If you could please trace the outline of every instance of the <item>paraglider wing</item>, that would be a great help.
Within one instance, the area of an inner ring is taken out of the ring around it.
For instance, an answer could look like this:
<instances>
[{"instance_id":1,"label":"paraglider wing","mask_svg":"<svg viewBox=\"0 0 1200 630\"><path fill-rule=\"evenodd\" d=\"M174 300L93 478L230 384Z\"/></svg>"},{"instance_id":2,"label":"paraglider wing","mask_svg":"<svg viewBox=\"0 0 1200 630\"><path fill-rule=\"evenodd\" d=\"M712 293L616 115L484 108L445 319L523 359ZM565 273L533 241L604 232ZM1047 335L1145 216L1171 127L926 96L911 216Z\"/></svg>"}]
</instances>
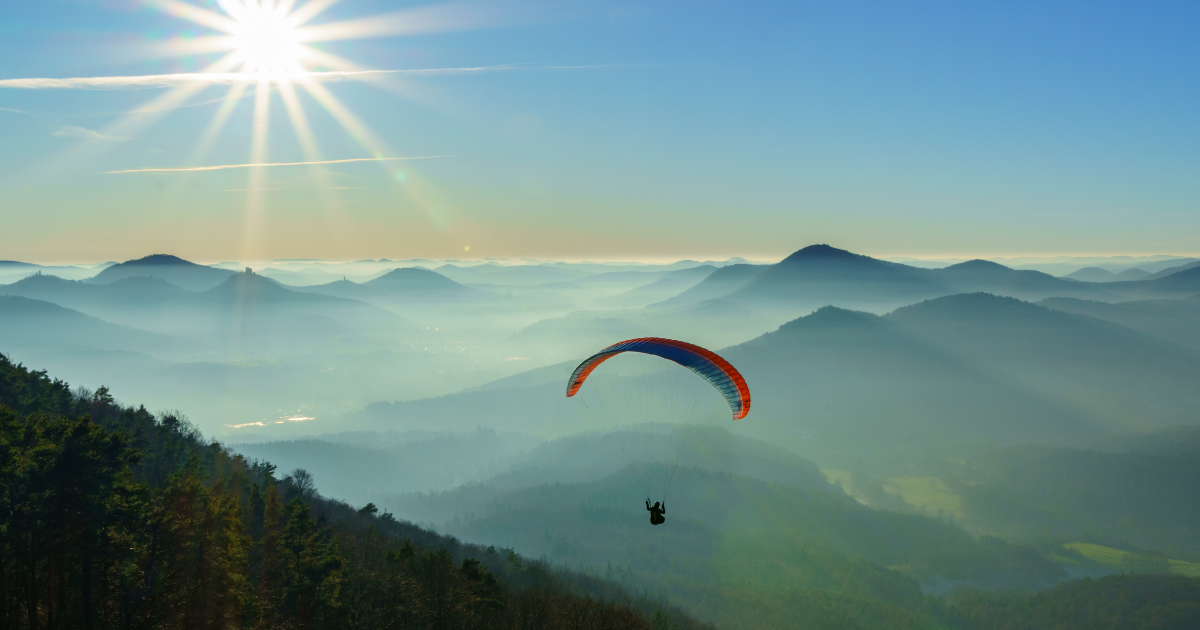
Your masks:
<instances>
[{"instance_id":1,"label":"paraglider wing","mask_svg":"<svg viewBox=\"0 0 1200 630\"><path fill-rule=\"evenodd\" d=\"M745 418L749 411L751 399L749 390L744 378L732 365L715 353L696 345L671 339L649 337L626 340L609 346L582 362L572 373L566 393L567 397L572 397L577 393L590 373L606 360L624 352L634 352L657 356L674 362L690 370L703 378L721 392L732 410L734 420Z\"/></svg>"}]
</instances>

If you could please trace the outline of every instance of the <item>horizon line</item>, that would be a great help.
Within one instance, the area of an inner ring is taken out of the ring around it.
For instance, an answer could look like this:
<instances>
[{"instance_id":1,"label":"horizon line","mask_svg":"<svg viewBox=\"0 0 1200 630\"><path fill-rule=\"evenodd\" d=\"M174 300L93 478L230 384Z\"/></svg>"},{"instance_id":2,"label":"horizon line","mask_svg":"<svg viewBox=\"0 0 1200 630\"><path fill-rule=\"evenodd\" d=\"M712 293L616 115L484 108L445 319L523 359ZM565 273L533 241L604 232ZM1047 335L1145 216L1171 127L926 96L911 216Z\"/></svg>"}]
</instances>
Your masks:
<instances>
[{"instance_id":1,"label":"horizon line","mask_svg":"<svg viewBox=\"0 0 1200 630\"><path fill-rule=\"evenodd\" d=\"M491 262L526 262L530 264L556 263L573 264L630 264L661 265L672 264L688 260L699 262L723 262L735 258L741 258L755 264L774 264L791 254L751 257L745 254L719 257L690 255L675 257L615 257L563 258L520 256L509 257L489 256L475 258L453 257L380 258L390 263L398 263L418 261L443 262L462 262L484 264ZM1000 258L1040 258L1044 259L1063 258L1147 258L1152 257L1177 258L1200 258L1200 253L1113 253L1115 254L993 255L958 256L870 255L880 261L896 258L908 258L919 261L945 261L990 260ZM276 264L305 261L324 263L335 263L388 264L368 257L342 258L296 257L241 261L226 259L215 259L211 262L200 262L204 259L191 260L178 256L188 262L208 266L219 264L260 265L267 267ZM8 260L2 262L15 262L46 267L61 266L91 267L112 262L116 259L99 261L65 262L35 262ZM133 262L139 257L116 262Z\"/></svg>"}]
</instances>

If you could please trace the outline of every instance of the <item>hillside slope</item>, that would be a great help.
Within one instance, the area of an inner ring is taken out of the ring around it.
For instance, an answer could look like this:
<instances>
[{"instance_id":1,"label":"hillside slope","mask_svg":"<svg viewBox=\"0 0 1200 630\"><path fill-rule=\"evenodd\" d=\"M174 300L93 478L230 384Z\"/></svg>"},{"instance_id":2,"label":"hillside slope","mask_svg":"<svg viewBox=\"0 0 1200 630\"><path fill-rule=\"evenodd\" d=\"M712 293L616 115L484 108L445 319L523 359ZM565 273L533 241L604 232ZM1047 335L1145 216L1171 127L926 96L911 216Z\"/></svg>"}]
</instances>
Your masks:
<instances>
[{"instance_id":1,"label":"hillside slope","mask_svg":"<svg viewBox=\"0 0 1200 630\"><path fill-rule=\"evenodd\" d=\"M91 284L64 280L50 276L34 276L0 288L0 292L47 301L129 327L224 345L268 349L286 348L298 344L327 343L337 335L399 330L412 327L402 318L388 311L357 301L293 291L257 274L233 273L217 286L202 292L187 291L158 278L131 277L104 284Z\"/></svg>"},{"instance_id":2,"label":"hillside slope","mask_svg":"<svg viewBox=\"0 0 1200 630\"><path fill-rule=\"evenodd\" d=\"M821 459L834 456L974 440L995 440L1005 443L1070 439L1106 432L1197 422L1193 411L1200 395L1192 384L1200 378L1200 354L1109 322L1067 314L1008 298L979 294L937 299L884 316L827 307L751 341L720 350L745 376L754 394L751 415L736 428L754 437L776 441ZM561 366L563 382L553 383L543 369L535 380L509 379L515 387L495 386L434 399L373 404L353 418L364 428L406 430L434 422L447 428L470 429L482 420L498 430L527 430L543 436L561 435L579 413L562 394L572 364Z\"/></svg>"},{"instance_id":3,"label":"hillside slope","mask_svg":"<svg viewBox=\"0 0 1200 630\"><path fill-rule=\"evenodd\" d=\"M196 264L171 255L156 254L110 266L104 269L94 276L85 281L90 284L109 284L118 280L134 277L151 277L160 279L187 290L202 291L210 289L220 284L237 272Z\"/></svg>"},{"instance_id":4,"label":"hillside slope","mask_svg":"<svg viewBox=\"0 0 1200 630\"><path fill-rule=\"evenodd\" d=\"M917 581L936 591L955 581L991 586L1044 587L1066 576L1034 550L994 541L977 542L958 529L935 519L871 510L844 496L768 483L726 473L685 470L667 502L667 523L661 527L649 527L636 480L642 470L634 466L592 483L554 483L501 492L482 505L477 497L490 486L471 486L439 495L398 497L384 504L419 515L431 505L477 504L440 526L447 533L522 549L574 567L623 576L625 583L668 594L669 600L724 628L807 627L789 615L799 608L819 615L821 599L829 608L870 610L866 627L923 628L928 621ZM826 621L811 627L845 627Z\"/></svg>"},{"instance_id":5,"label":"hillside slope","mask_svg":"<svg viewBox=\"0 0 1200 630\"><path fill-rule=\"evenodd\" d=\"M393 627L398 620L408 629L560 628L583 617L583 628L652 630L651 620L684 628L703 627L684 614L591 577L554 570L544 562L528 562L512 551L464 544L405 523L369 504L360 509L319 496L311 476L301 469L277 479L274 465L233 455L214 442L207 442L177 415L154 417L143 409L118 406L106 389L73 395L66 384L16 366L0 355L0 557L0 627L22 630L45 628L302 628Z\"/></svg>"},{"instance_id":6,"label":"hillside slope","mask_svg":"<svg viewBox=\"0 0 1200 630\"><path fill-rule=\"evenodd\" d=\"M1181 345L1200 351L1200 297L1172 300L1142 300L1114 303L1058 298L1043 300L1039 304L1056 310L1088 316L1118 324Z\"/></svg>"}]
</instances>

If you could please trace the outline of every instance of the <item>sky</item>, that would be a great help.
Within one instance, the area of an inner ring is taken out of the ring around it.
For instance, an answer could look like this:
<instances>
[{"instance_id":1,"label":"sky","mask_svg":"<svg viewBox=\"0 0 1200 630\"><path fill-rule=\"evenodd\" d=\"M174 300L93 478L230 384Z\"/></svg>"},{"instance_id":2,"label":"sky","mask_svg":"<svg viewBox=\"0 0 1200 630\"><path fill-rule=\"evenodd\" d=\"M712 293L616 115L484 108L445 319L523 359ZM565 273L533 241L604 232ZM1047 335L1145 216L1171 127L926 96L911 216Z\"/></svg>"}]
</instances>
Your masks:
<instances>
[{"instance_id":1,"label":"sky","mask_svg":"<svg viewBox=\"0 0 1200 630\"><path fill-rule=\"evenodd\" d=\"M48 263L120 260L167 252L193 260L527 257L568 259L775 258L819 242L877 256L966 257L1041 255L1200 254L1200 37L1200 4L1193 2L975 2L473 1L437 3L360 0L296 0L293 12L313 14L299 44L292 30L249 28L265 19L238 0L40 0L6 2L0 26L0 258Z\"/></svg>"}]
</instances>

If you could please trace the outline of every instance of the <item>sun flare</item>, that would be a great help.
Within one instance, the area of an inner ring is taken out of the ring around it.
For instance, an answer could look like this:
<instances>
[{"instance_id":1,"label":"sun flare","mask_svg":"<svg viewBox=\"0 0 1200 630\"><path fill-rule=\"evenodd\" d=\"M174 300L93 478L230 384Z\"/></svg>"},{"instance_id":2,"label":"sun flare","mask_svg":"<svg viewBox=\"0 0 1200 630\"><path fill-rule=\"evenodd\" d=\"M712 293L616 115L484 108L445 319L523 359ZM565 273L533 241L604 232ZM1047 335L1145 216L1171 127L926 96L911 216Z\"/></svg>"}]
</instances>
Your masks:
<instances>
[{"instance_id":1,"label":"sun flare","mask_svg":"<svg viewBox=\"0 0 1200 630\"><path fill-rule=\"evenodd\" d=\"M257 6L248 6L242 14L238 16L236 27L231 28L232 45L239 60L243 62L243 71L262 74L296 73L305 71L300 62L305 54L297 24L279 11Z\"/></svg>"},{"instance_id":2,"label":"sun flare","mask_svg":"<svg viewBox=\"0 0 1200 630\"><path fill-rule=\"evenodd\" d=\"M180 52L189 53L216 52L224 55L204 73L232 73L246 77L248 84L234 83L205 134L195 156L200 157L224 126L236 104L249 89L254 91L253 128L251 135L250 163L264 163L267 158L267 130L273 94L281 102L299 141L306 160L312 162L323 161L298 93L303 92L328 112L372 157L390 153L343 104L312 78L316 69L346 72L362 70L359 66L310 45L331 39L352 39L360 35L377 37L379 33L367 32L355 22L333 22L319 25L327 31L314 30L309 22L335 4L338 0L216 0L220 13L184 0L149 0L170 14L216 31L219 35L177 40ZM193 96L198 89L176 90L179 103ZM258 190L260 174L251 176L250 188Z\"/></svg>"}]
</instances>

